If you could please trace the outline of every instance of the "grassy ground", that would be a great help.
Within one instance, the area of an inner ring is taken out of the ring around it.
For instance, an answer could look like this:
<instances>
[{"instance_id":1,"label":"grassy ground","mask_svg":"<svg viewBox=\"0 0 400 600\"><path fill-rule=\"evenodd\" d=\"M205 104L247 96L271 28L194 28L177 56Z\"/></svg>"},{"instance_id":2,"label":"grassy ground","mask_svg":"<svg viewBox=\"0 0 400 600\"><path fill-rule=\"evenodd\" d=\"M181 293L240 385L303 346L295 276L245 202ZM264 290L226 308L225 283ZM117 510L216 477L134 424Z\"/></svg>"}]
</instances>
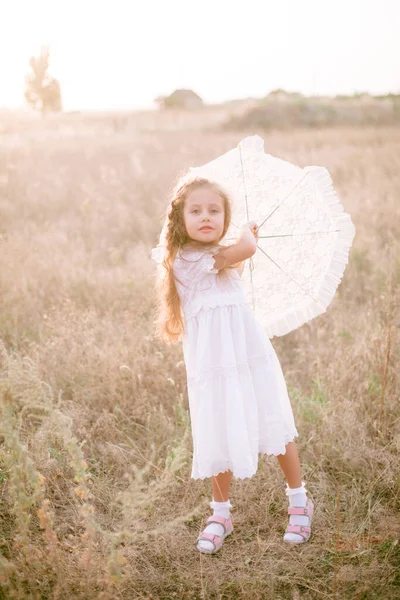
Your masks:
<instances>
[{"instance_id":1,"label":"grassy ground","mask_svg":"<svg viewBox=\"0 0 400 600\"><path fill-rule=\"evenodd\" d=\"M216 128L223 116L210 112L193 116L135 115L122 119L74 115L47 120L7 120L0 138L0 598L37 599L201 599L394 599L400 596L399 352L400 246L400 129L333 129L317 130L224 132ZM310 543L292 547L281 542L288 518L283 476L274 456L260 457L259 470L253 479L233 482L231 493L235 530L220 553L212 557L199 554L193 546L209 512L210 480L191 481L191 441L182 347L166 347L152 339L153 282L156 269L149 252L158 239L167 196L178 171L207 161L234 146L243 136L255 133L263 135L267 152L301 165L324 165L329 169L346 210L352 214L356 235L344 278L327 312L289 335L272 339L284 371L299 432L298 444L303 476L316 507Z\"/></svg>"}]
</instances>

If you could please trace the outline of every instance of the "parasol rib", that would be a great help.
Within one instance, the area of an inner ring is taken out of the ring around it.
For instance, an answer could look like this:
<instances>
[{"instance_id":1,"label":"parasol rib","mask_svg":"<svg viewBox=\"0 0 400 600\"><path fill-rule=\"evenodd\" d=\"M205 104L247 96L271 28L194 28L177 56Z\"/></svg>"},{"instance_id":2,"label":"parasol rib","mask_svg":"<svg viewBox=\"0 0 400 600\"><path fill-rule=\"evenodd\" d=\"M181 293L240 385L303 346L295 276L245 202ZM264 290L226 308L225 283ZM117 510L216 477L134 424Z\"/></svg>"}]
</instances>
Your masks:
<instances>
[{"instance_id":1,"label":"parasol rib","mask_svg":"<svg viewBox=\"0 0 400 600\"><path fill-rule=\"evenodd\" d=\"M283 203L297 187L301 182L308 174L308 172L307 171L302 174L302 175L293 187L287 194L271 212L264 220L259 227L260 229L264 224L272 215Z\"/></svg>"},{"instance_id":2,"label":"parasol rib","mask_svg":"<svg viewBox=\"0 0 400 600\"><path fill-rule=\"evenodd\" d=\"M257 245L257 246L265 255L266 256L288 277L297 285L308 295L316 302L318 302L318 299L317 299L311 294L299 283L292 277L287 273L269 256L261 247Z\"/></svg>"},{"instance_id":3,"label":"parasol rib","mask_svg":"<svg viewBox=\"0 0 400 600\"><path fill-rule=\"evenodd\" d=\"M263 239L279 237L291 237L303 235L311 235L325 233L330 233L339 232L340 230L341 229L337 229L333 230L324 231L310 232L306 232L295 234L279 234L273 235L259 236L258 235L259 239ZM225 238L223 239L227 241L228 240L235 239L237 238L229 237L229 238Z\"/></svg>"},{"instance_id":4,"label":"parasol rib","mask_svg":"<svg viewBox=\"0 0 400 600\"><path fill-rule=\"evenodd\" d=\"M259 236L259 239L263 238L263 239L267 238L284 237L292 237L302 235L309 235L325 233L332 233L341 231L339 229L335 229L335 230L326 231L310 232L306 232L295 234L280 234L263 236Z\"/></svg>"},{"instance_id":5,"label":"parasol rib","mask_svg":"<svg viewBox=\"0 0 400 600\"><path fill-rule=\"evenodd\" d=\"M246 181L245 176L243 161L242 158L241 146L240 142L238 146L239 148L239 152L240 158L243 177L245 197L247 221L249 221L249 217L247 197ZM249 264L251 284L252 298L253 312L255 313L254 293L253 286L253 281L252 272L254 268L254 264L252 258L251 256Z\"/></svg>"}]
</instances>

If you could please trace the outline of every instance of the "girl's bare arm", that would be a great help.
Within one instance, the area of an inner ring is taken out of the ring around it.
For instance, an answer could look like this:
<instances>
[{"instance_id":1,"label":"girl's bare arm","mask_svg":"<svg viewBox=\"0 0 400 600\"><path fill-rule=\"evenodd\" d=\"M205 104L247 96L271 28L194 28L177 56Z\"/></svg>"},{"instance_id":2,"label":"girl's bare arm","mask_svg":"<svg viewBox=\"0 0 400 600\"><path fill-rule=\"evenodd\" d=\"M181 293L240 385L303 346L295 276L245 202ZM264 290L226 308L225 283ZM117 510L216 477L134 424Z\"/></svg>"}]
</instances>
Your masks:
<instances>
[{"instance_id":1,"label":"girl's bare arm","mask_svg":"<svg viewBox=\"0 0 400 600\"><path fill-rule=\"evenodd\" d=\"M218 269L222 269L228 266L244 261L255 253L257 247L257 243L253 233L249 229L248 232L244 232L244 233L235 244L220 249L218 253L213 256L215 260L215 267Z\"/></svg>"},{"instance_id":2,"label":"girl's bare arm","mask_svg":"<svg viewBox=\"0 0 400 600\"><path fill-rule=\"evenodd\" d=\"M215 262L215 268L220 269L224 268L229 265L234 265L237 263L241 263L252 256L253 256L256 250L257 242L255 235L250 228L245 228L240 231L240 236L236 243L219 250L218 254L213 255ZM244 262L242 268L241 274L243 270Z\"/></svg>"}]
</instances>

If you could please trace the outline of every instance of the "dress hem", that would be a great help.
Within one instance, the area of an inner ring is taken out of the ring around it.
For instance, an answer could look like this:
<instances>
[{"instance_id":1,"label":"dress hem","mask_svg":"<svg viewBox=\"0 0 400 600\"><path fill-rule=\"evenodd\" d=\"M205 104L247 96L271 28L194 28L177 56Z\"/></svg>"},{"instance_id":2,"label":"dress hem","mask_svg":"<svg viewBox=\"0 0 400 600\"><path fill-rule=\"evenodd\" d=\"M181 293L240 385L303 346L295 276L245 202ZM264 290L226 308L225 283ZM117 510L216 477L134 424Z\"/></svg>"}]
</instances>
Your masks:
<instances>
[{"instance_id":1,"label":"dress hem","mask_svg":"<svg viewBox=\"0 0 400 600\"><path fill-rule=\"evenodd\" d=\"M256 473L258 469L258 463L256 469L251 473L247 475L241 474L235 474L234 467L225 469L209 475L194 477L192 473L190 479L199 480L203 480L207 478L211 478L212 476L216 476L227 471L232 470L233 475L232 476L233 479L239 479L241 480L253 477ZM275 449L274 450L269 449L265 450L260 450L258 453L258 457L261 455L272 455L276 456L285 454L287 452L283 453ZM299 437L299 432L298 434L297 429L293 434L285 438L285 446L289 443L293 441L297 437Z\"/></svg>"}]
</instances>

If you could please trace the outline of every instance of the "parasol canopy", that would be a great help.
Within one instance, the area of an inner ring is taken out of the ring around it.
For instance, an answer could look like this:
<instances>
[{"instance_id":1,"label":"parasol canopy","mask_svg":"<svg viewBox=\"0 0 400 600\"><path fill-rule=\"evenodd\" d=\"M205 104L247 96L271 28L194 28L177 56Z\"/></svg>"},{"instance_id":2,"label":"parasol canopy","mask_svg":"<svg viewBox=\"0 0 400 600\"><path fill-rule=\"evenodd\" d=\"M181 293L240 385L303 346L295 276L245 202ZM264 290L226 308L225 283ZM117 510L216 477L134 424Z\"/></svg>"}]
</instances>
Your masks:
<instances>
[{"instance_id":1,"label":"parasol canopy","mask_svg":"<svg viewBox=\"0 0 400 600\"><path fill-rule=\"evenodd\" d=\"M259 135L245 137L236 147L203 166L190 168L188 177L204 177L219 184L230 196L232 207L232 222L221 243L227 246L235 241L241 225L254 220L259 227L256 253L246 262L242 277L243 285L256 317L269 338L286 334L324 312L332 300L343 275L355 233L355 229L349 214L345 213L334 188L330 174L326 168L319 166L300 167L264 152L264 142Z\"/></svg>"}]
</instances>

